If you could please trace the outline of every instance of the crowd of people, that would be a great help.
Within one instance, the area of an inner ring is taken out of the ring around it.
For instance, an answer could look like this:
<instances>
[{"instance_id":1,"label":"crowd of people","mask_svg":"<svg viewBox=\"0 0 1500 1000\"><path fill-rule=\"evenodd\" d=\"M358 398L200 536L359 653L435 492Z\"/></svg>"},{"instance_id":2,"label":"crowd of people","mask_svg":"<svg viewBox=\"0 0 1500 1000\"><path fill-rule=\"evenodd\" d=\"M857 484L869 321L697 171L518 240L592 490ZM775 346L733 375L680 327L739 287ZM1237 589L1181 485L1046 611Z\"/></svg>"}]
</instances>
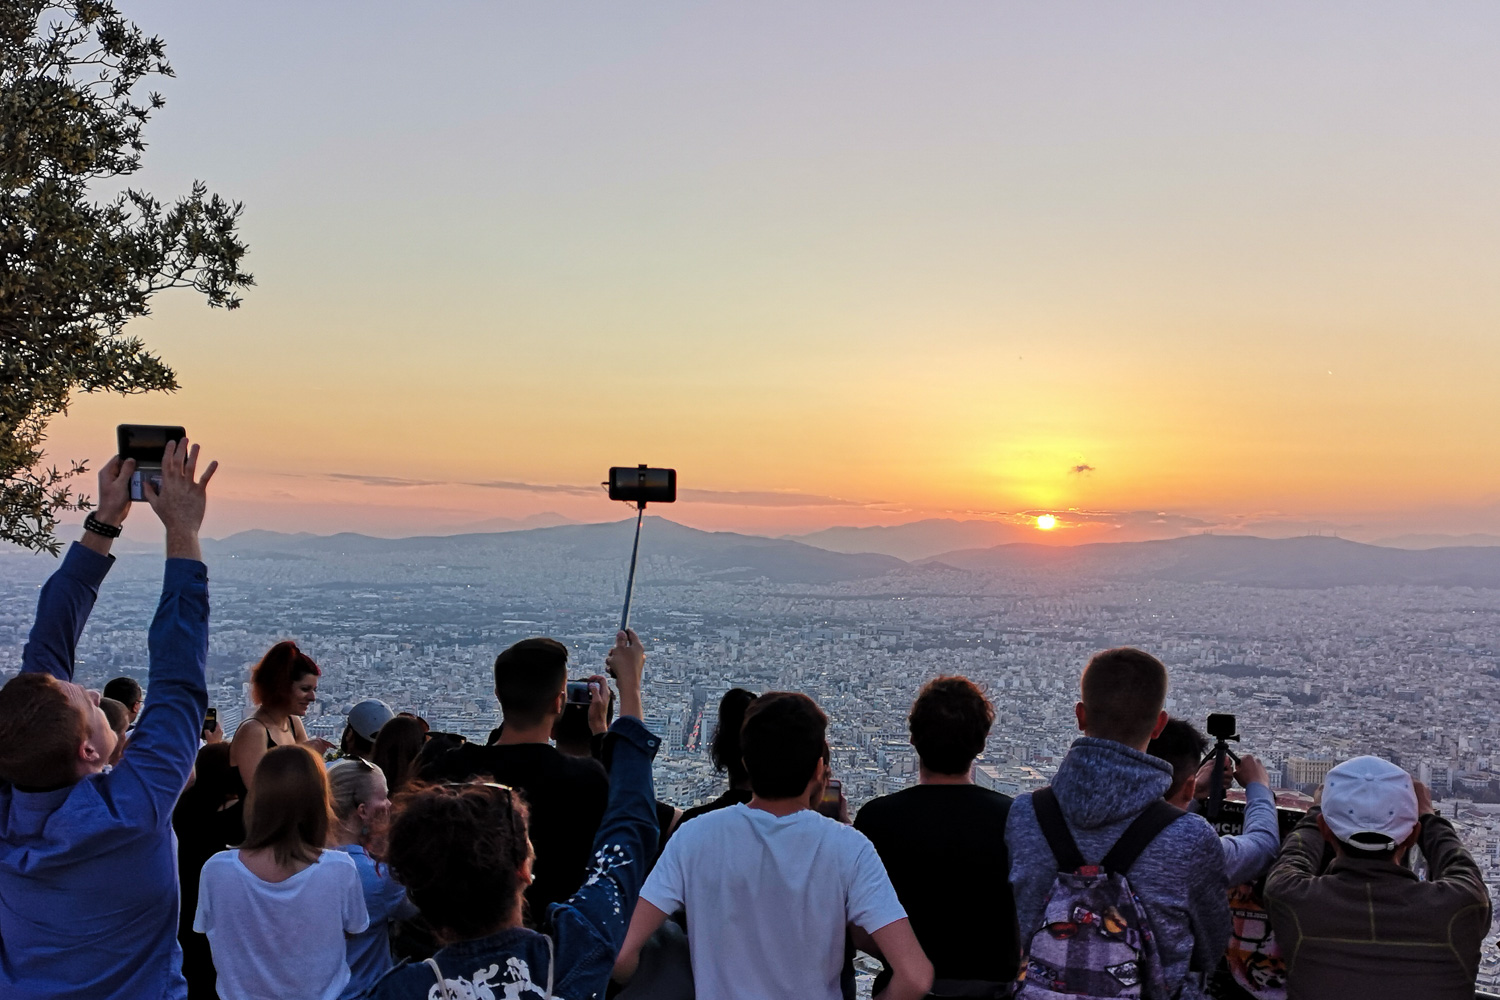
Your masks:
<instances>
[{"instance_id":1,"label":"crowd of people","mask_svg":"<svg viewBox=\"0 0 1500 1000\"><path fill-rule=\"evenodd\" d=\"M198 475L198 447L169 443L160 483L146 498L166 529L165 582L149 635L147 689L123 677L98 694L73 683L76 646L112 561L110 546L128 512L131 463L114 460L100 473L99 507L42 591L20 673L0 688L0 995L13 1000L220 997L230 1000L657 998L840 1000L853 995L856 951L879 960L876 995L885 999L1131 997L1189 1000L1208 995L1236 941L1253 943L1252 973L1234 986L1255 997L1470 1000L1492 908L1478 868L1422 785L1379 757L1357 757L1330 770L1318 801L1283 839L1266 769L1249 754L1223 772L1192 725L1165 713L1168 671L1154 656L1128 647L1097 653L1081 671L1077 738L1047 787L1011 798L971 781L996 715L982 688L960 676L937 677L919 691L907 722L920 767L916 785L866 803L851 820L831 769L825 712L803 693L730 690L721 701L711 754L728 781L723 795L685 810L656 798L651 767L660 741L644 726L645 652L634 632L621 631L599 674L570 682L568 648L548 638L525 639L496 656L493 680L504 723L482 743L439 732L373 698L352 706L339 747L307 735L300 718L316 697L319 665L291 641L276 643L250 671L257 710L226 743L207 711L208 575L197 540L214 465ZM1201 813L1210 788L1228 778L1244 787L1243 830L1221 837Z\"/></svg>"}]
</instances>

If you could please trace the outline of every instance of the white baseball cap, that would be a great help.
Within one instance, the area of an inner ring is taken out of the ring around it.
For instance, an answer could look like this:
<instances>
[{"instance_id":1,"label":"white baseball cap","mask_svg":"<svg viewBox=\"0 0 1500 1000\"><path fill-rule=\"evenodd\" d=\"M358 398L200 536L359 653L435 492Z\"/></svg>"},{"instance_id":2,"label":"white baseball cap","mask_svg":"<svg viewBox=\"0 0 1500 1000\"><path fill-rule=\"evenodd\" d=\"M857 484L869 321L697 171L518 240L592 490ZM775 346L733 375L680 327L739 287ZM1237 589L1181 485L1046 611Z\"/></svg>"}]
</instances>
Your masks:
<instances>
[{"instance_id":1,"label":"white baseball cap","mask_svg":"<svg viewBox=\"0 0 1500 1000\"><path fill-rule=\"evenodd\" d=\"M348 725L362 738L368 741L373 741L383 725L394 717L392 709L384 702L378 699L368 699L355 704L350 710L347 717Z\"/></svg>"},{"instance_id":2,"label":"white baseball cap","mask_svg":"<svg viewBox=\"0 0 1500 1000\"><path fill-rule=\"evenodd\" d=\"M1418 804L1410 776L1396 765L1375 756L1360 756L1338 765L1327 772L1322 795L1323 817L1329 829L1339 840L1357 848L1376 851L1393 850L1405 841L1418 824Z\"/></svg>"}]
</instances>

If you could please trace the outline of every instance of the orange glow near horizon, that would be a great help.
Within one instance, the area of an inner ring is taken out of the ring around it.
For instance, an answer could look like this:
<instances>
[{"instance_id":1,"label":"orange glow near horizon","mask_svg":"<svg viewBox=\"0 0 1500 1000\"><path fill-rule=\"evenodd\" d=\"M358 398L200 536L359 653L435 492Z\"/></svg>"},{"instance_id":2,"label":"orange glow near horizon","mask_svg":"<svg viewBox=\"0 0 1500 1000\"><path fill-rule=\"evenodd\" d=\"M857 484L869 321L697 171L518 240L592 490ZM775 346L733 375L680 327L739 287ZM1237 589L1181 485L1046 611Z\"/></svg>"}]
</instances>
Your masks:
<instances>
[{"instance_id":1,"label":"orange glow near horizon","mask_svg":"<svg viewBox=\"0 0 1500 1000\"><path fill-rule=\"evenodd\" d=\"M1440 17L1420 7L1377 19L1219 7L1168 20L1125 4L1082 17L1065 5L975 5L944 12L878 1L851 18L830 8L698 6L648 19L626 5L581 20L567 5L480 5L460 38L419 5L393 5L371 22L371 45L338 45L348 26L335 8L305 4L291 33L280 5L142 3L141 27L166 38L176 73L146 131L145 169L131 183L168 199L197 177L244 206L243 227L255 284L236 313L208 310L191 291L164 292L128 330L178 371L179 393L139 397L79 396L51 429L47 462L108 458L116 422L182 423L220 464L208 529L420 534L546 516L595 521L629 515L596 492L607 467L645 462L678 468L681 502L652 512L701 528L781 535L943 518L995 522L997 537L1052 544L1167 537L1205 530L1292 534L1325 529L1367 541L1408 533L1500 532L1496 376L1500 369L1500 287L1491 273L1500 207L1500 101L1478 17L1500 30L1500 10Z\"/></svg>"}]
</instances>

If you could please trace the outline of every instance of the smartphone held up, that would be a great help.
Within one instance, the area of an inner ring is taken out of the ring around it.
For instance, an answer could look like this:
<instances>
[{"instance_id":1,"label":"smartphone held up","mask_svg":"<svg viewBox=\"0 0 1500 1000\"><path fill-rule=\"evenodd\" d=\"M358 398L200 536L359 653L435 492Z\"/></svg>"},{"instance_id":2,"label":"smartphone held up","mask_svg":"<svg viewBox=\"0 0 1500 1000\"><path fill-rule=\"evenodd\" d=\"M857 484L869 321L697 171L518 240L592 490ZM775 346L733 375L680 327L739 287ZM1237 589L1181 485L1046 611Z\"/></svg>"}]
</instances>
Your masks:
<instances>
[{"instance_id":1,"label":"smartphone held up","mask_svg":"<svg viewBox=\"0 0 1500 1000\"><path fill-rule=\"evenodd\" d=\"M117 428L117 453L122 460L135 459L136 467L130 482L130 496L132 501L146 501L145 484L149 482L155 490L160 490L162 462L166 445L169 441L182 441L186 436L185 428L178 426L121 424Z\"/></svg>"}]
</instances>

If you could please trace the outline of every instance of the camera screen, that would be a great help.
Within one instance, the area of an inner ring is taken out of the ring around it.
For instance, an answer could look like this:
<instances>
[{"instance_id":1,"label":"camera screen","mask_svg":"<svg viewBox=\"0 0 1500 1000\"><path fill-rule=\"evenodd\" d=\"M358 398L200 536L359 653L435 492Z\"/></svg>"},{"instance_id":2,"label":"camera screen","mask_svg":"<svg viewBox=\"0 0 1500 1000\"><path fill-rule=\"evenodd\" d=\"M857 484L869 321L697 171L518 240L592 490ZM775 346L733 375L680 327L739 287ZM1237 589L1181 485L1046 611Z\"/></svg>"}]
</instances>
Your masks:
<instances>
[{"instance_id":1,"label":"camera screen","mask_svg":"<svg viewBox=\"0 0 1500 1000\"><path fill-rule=\"evenodd\" d=\"M118 453L122 459L135 459L138 466L160 467L166 443L173 440L182 440L185 436L185 429L179 426L137 425L120 425L117 430L118 436Z\"/></svg>"},{"instance_id":2,"label":"camera screen","mask_svg":"<svg viewBox=\"0 0 1500 1000\"><path fill-rule=\"evenodd\" d=\"M642 487L648 490L666 490L670 485L670 469L650 469L642 470L631 468L613 468L615 490Z\"/></svg>"}]
</instances>

